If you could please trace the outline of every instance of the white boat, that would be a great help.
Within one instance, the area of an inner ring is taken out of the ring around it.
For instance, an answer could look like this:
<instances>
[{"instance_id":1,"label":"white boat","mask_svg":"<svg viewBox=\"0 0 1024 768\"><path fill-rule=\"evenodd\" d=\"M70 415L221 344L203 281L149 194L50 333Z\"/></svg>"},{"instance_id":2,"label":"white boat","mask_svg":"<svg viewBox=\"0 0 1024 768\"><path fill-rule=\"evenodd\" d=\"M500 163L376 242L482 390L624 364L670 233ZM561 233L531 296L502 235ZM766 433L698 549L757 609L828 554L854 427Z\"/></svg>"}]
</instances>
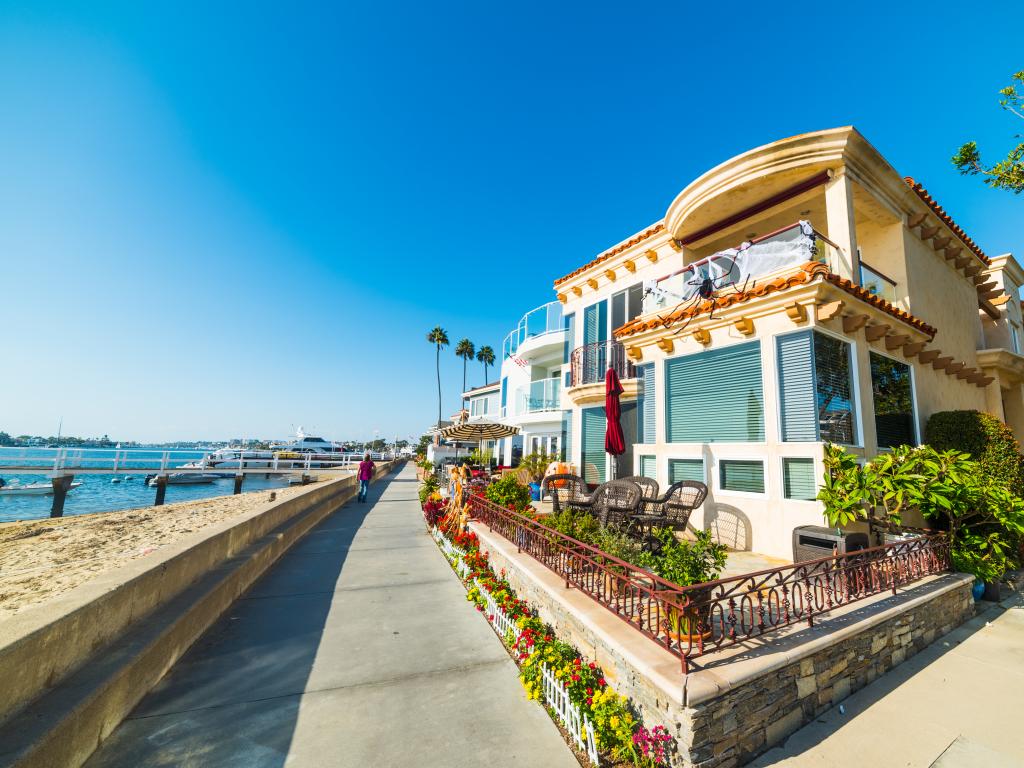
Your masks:
<instances>
[{"instance_id":1,"label":"white boat","mask_svg":"<svg viewBox=\"0 0 1024 768\"><path fill-rule=\"evenodd\" d=\"M21 495L53 495L53 487L51 483L37 483L21 484L15 480L10 483L0 488L0 495L12 496ZM72 482L68 490L73 490L83 484L80 482Z\"/></svg>"},{"instance_id":2,"label":"white boat","mask_svg":"<svg viewBox=\"0 0 1024 768\"><path fill-rule=\"evenodd\" d=\"M279 444L272 446L275 451L299 453L310 453L319 454L344 452L344 447L336 443L328 441L321 437L307 435L301 426L297 430L295 440L289 443Z\"/></svg>"},{"instance_id":3,"label":"white boat","mask_svg":"<svg viewBox=\"0 0 1024 768\"><path fill-rule=\"evenodd\" d=\"M258 469L269 468L273 466L275 455L273 451L261 450L252 450L233 447L225 447L214 451L202 459L183 464L178 468L189 469L204 469L217 470L236 469L240 467Z\"/></svg>"},{"instance_id":4,"label":"white boat","mask_svg":"<svg viewBox=\"0 0 1024 768\"><path fill-rule=\"evenodd\" d=\"M167 475L167 485L176 485L208 484L220 479L220 475L207 473L172 473ZM158 483L157 477L153 477L148 480L148 486L155 487Z\"/></svg>"}]
</instances>

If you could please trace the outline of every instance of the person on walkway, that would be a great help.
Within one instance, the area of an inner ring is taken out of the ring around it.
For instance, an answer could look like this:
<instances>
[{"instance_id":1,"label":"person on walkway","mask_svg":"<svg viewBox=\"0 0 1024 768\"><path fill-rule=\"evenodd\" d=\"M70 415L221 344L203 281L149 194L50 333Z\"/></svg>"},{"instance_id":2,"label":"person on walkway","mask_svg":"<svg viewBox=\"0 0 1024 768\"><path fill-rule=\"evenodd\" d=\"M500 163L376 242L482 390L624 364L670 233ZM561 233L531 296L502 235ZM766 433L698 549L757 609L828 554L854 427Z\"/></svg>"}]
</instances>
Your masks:
<instances>
[{"instance_id":1,"label":"person on walkway","mask_svg":"<svg viewBox=\"0 0 1024 768\"><path fill-rule=\"evenodd\" d=\"M369 483L373 476L375 465L371 458L370 453L366 452L363 461L359 464L358 471L359 491L357 500L361 503L365 503L367 496Z\"/></svg>"}]
</instances>

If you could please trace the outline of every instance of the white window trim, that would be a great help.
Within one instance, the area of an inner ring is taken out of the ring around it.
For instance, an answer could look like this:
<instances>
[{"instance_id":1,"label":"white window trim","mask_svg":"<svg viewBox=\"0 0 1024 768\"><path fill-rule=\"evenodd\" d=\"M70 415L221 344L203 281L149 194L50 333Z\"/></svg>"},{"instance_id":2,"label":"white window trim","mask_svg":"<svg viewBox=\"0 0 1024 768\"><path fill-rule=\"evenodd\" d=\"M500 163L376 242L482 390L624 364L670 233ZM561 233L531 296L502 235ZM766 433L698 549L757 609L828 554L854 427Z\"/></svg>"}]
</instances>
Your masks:
<instances>
[{"instance_id":1,"label":"white window trim","mask_svg":"<svg viewBox=\"0 0 1024 768\"><path fill-rule=\"evenodd\" d=\"M819 492L822 486L820 470L823 472L823 464L816 456L798 455L782 455L778 457L777 466L777 474L780 492L779 497L786 503L794 503L814 505L822 504L816 499L798 499L786 497L785 492L785 461L794 459L799 460L810 460L815 470L815 490Z\"/></svg>"},{"instance_id":2,"label":"white window trim","mask_svg":"<svg viewBox=\"0 0 1024 768\"><path fill-rule=\"evenodd\" d=\"M665 468L666 488L672 485L671 476L671 470L670 463L673 461L700 461L703 469L703 479L700 481L710 486L708 475L709 472L708 463L704 456L676 456L668 456L665 461Z\"/></svg>"},{"instance_id":3,"label":"white window trim","mask_svg":"<svg viewBox=\"0 0 1024 768\"><path fill-rule=\"evenodd\" d=\"M770 476L767 457L763 456L739 455L726 455L715 458L712 480L715 496L722 495L744 498L763 499L769 496L770 486ZM764 491L760 493L727 489L721 487L721 465L726 462L759 462L762 466L762 473L764 484Z\"/></svg>"}]
</instances>

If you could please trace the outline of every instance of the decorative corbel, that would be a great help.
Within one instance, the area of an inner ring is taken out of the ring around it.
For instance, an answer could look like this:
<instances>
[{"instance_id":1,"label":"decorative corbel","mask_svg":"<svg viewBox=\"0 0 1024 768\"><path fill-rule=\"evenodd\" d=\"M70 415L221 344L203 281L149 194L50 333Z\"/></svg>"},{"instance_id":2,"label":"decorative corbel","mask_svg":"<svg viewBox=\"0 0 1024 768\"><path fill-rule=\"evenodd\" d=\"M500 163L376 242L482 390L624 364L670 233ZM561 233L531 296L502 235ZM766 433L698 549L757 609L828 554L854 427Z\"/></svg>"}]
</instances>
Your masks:
<instances>
[{"instance_id":1,"label":"decorative corbel","mask_svg":"<svg viewBox=\"0 0 1024 768\"><path fill-rule=\"evenodd\" d=\"M966 365L962 362L956 362L946 365L945 371L947 375L951 375L956 373L962 369Z\"/></svg>"},{"instance_id":2,"label":"decorative corbel","mask_svg":"<svg viewBox=\"0 0 1024 768\"><path fill-rule=\"evenodd\" d=\"M806 322L808 318L808 314L805 306L798 303L794 303L784 307L787 314L794 323L799 323Z\"/></svg>"},{"instance_id":3,"label":"decorative corbel","mask_svg":"<svg viewBox=\"0 0 1024 768\"><path fill-rule=\"evenodd\" d=\"M885 337L885 347L889 350L895 350L902 347L910 341L910 335L895 335L889 335Z\"/></svg>"},{"instance_id":4,"label":"decorative corbel","mask_svg":"<svg viewBox=\"0 0 1024 768\"><path fill-rule=\"evenodd\" d=\"M943 370L947 368L954 359L950 356L943 357L936 358L932 363L932 365L935 370Z\"/></svg>"},{"instance_id":5,"label":"decorative corbel","mask_svg":"<svg viewBox=\"0 0 1024 768\"><path fill-rule=\"evenodd\" d=\"M980 388L986 387L994 381L993 377L985 376L974 383Z\"/></svg>"},{"instance_id":6,"label":"decorative corbel","mask_svg":"<svg viewBox=\"0 0 1024 768\"><path fill-rule=\"evenodd\" d=\"M933 248L938 251L944 249L952 239L948 236L940 236L934 238L933 243Z\"/></svg>"},{"instance_id":7,"label":"decorative corbel","mask_svg":"<svg viewBox=\"0 0 1024 768\"><path fill-rule=\"evenodd\" d=\"M743 335L752 335L755 331L753 320L747 317L741 317L741 318L733 322L734 327Z\"/></svg>"},{"instance_id":8,"label":"decorative corbel","mask_svg":"<svg viewBox=\"0 0 1024 768\"><path fill-rule=\"evenodd\" d=\"M816 308L817 320L822 321L830 320L839 315L845 303L841 300L834 301L819 305Z\"/></svg>"},{"instance_id":9,"label":"decorative corbel","mask_svg":"<svg viewBox=\"0 0 1024 768\"><path fill-rule=\"evenodd\" d=\"M642 348L638 345L635 345L627 347L627 356L632 360L636 362L642 361L643 357L643 353Z\"/></svg>"},{"instance_id":10,"label":"decorative corbel","mask_svg":"<svg viewBox=\"0 0 1024 768\"><path fill-rule=\"evenodd\" d=\"M667 354L672 354L674 350L674 340L670 337L665 337L657 340L657 346L663 351Z\"/></svg>"},{"instance_id":11,"label":"decorative corbel","mask_svg":"<svg viewBox=\"0 0 1024 768\"><path fill-rule=\"evenodd\" d=\"M919 361L923 364L927 364L932 362L938 358L942 351L938 350L930 349L920 352L918 356Z\"/></svg>"},{"instance_id":12,"label":"decorative corbel","mask_svg":"<svg viewBox=\"0 0 1024 768\"><path fill-rule=\"evenodd\" d=\"M865 331L865 337L869 342L878 340L886 335L892 327L887 324L871 324L873 325L868 325Z\"/></svg>"},{"instance_id":13,"label":"decorative corbel","mask_svg":"<svg viewBox=\"0 0 1024 768\"><path fill-rule=\"evenodd\" d=\"M652 249L648 249L645 253L646 258L648 259L650 263L656 263L658 260L658 255L656 250Z\"/></svg>"},{"instance_id":14,"label":"decorative corbel","mask_svg":"<svg viewBox=\"0 0 1024 768\"><path fill-rule=\"evenodd\" d=\"M568 297L566 294L562 293L557 293L557 297L558 301L564 304L568 301Z\"/></svg>"},{"instance_id":15,"label":"decorative corbel","mask_svg":"<svg viewBox=\"0 0 1024 768\"><path fill-rule=\"evenodd\" d=\"M963 380L968 380L978 372L976 368L970 367L964 367L956 373L957 378Z\"/></svg>"},{"instance_id":16,"label":"decorative corbel","mask_svg":"<svg viewBox=\"0 0 1024 768\"><path fill-rule=\"evenodd\" d=\"M603 272L605 276L609 281L614 282L616 279L616 275L615 271L611 269L608 269Z\"/></svg>"},{"instance_id":17,"label":"decorative corbel","mask_svg":"<svg viewBox=\"0 0 1024 768\"><path fill-rule=\"evenodd\" d=\"M626 259L623 263L624 268L630 273L636 273L636 265L634 261L630 259Z\"/></svg>"},{"instance_id":18,"label":"decorative corbel","mask_svg":"<svg viewBox=\"0 0 1024 768\"><path fill-rule=\"evenodd\" d=\"M599 286L598 280L591 278L587 280L587 285L589 285L592 289L597 290Z\"/></svg>"},{"instance_id":19,"label":"decorative corbel","mask_svg":"<svg viewBox=\"0 0 1024 768\"><path fill-rule=\"evenodd\" d=\"M682 244L674 238L669 240L669 244L672 249L677 252L682 252L683 248Z\"/></svg>"},{"instance_id":20,"label":"decorative corbel","mask_svg":"<svg viewBox=\"0 0 1024 768\"><path fill-rule=\"evenodd\" d=\"M711 334L706 328L698 328L693 331L691 335L697 341L703 345L708 345L711 341Z\"/></svg>"},{"instance_id":21,"label":"decorative corbel","mask_svg":"<svg viewBox=\"0 0 1024 768\"><path fill-rule=\"evenodd\" d=\"M951 261L957 258L962 250L962 246L948 246L944 251L944 257L947 261Z\"/></svg>"},{"instance_id":22,"label":"decorative corbel","mask_svg":"<svg viewBox=\"0 0 1024 768\"><path fill-rule=\"evenodd\" d=\"M583 292L581 286L574 286L571 290L577 297L581 297Z\"/></svg>"},{"instance_id":23,"label":"decorative corbel","mask_svg":"<svg viewBox=\"0 0 1024 768\"><path fill-rule=\"evenodd\" d=\"M974 263L964 268L963 272L966 277L972 278L981 271L981 264Z\"/></svg>"},{"instance_id":24,"label":"decorative corbel","mask_svg":"<svg viewBox=\"0 0 1024 768\"><path fill-rule=\"evenodd\" d=\"M860 315L855 315L843 317L843 331L846 333L852 333L863 327L868 321L868 315L864 314L858 314Z\"/></svg>"},{"instance_id":25,"label":"decorative corbel","mask_svg":"<svg viewBox=\"0 0 1024 768\"><path fill-rule=\"evenodd\" d=\"M958 257L955 259L954 264L957 270L962 269L972 262L972 258L969 254Z\"/></svg>"},{"instance_id":26,"label":"decorative corbel","mask_svg":"<svg viewBox=\"0 0 1024 768\"><path fill-rule=\"evenodd\" d=\"M927 219L928 213L918 213L916 214L912 214L908 216L907 223L908 227L912 229L918 227Z\"/></svg>"},{"instance_id":27,"label":"decorative corbel","mask_svg":"<svg viewBox=\"0 0 1024 768\"><path fill-rule=\"evenodd\" d=\"M923 350L926 342L915 342L904 344L902 352L905 357L913 357Z\"/></svg>"},{"instance_id":28,"label":"decorative corbel","mask_svg":"<svg viewBox=\"0 0 1024 768\"><path fill-rule=\"evenodd\" d=\"M938 225L930 225L926 226L922 225L920 231L920 236L922 240L926 241L932 238L939 230Z\"/></svg>"}]
</instances>

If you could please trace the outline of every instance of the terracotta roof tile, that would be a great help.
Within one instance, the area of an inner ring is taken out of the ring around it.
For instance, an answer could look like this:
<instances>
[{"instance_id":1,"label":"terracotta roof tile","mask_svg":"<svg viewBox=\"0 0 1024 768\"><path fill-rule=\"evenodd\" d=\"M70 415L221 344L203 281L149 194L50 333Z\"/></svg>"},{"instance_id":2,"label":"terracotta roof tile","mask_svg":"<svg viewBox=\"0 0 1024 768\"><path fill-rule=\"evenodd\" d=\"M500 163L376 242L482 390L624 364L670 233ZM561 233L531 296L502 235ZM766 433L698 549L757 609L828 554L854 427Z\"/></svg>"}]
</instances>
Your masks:
<instances>
[{"instance_id":1,"label":"terracotta roof tile","mask_svg":"<svg viewBox=\"0 0 1024 768\"><path fill-rule=\"evenodd\" d=\"M667 328L678 322L691 319L703 314L709 314L715 309L723 309L758 298L764 297L797 286L807 284L818 278L828 281L852 295L932 337L937 333L935 328L848 280L829 272L827 266L818 262L807 262L793 273L774 278L749 290L729 293L693 306L677 309L668 314L648 319L636 319L613 331L614 338L624 338L648 330Z\"/></svg>"},{"instance_id":2,"label":"terracotta roof tile","mask_svg":"<svg viewBox=\"0 0 1024 768\"><path fill-rule=\"evenodd\" d=\"M908 176L903 179L910 187L953 232L961 241L987 265L991 264L990 260L981 249L937 202L931 196L923 186L912 178Z\"/></svg>"},{"instance_id":3,"label":"terracotta roof tile","mask_svg":"<svg viewBox=\"0 0 1024 768\"><path fill-rule=\"evenodd\" d=\"M603 253L588 263L561 278L557 279L553 284L557 286L616 255L640 243L665 229L664 222L659 222L630 239L611 249Z\"/></svg>"}]
</instances>

